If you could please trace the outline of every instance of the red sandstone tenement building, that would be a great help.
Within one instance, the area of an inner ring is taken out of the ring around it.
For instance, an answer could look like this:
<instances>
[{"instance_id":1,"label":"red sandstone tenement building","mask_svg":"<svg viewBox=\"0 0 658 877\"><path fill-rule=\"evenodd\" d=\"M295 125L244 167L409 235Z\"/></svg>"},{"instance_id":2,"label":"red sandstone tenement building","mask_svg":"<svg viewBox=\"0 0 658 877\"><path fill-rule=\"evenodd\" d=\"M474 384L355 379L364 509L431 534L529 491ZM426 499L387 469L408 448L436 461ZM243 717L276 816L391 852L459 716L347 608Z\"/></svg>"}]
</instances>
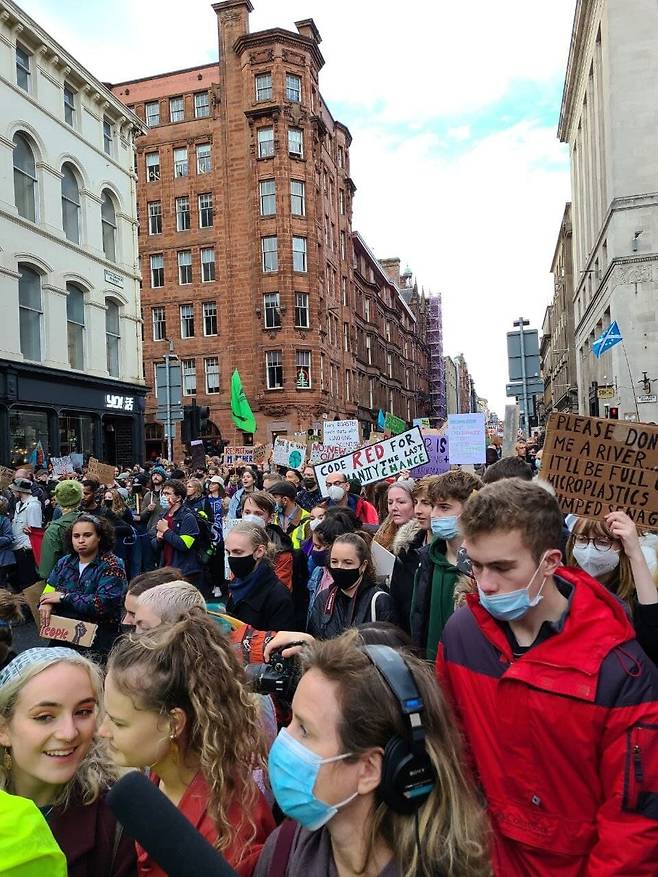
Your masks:
<instances>
[{"instance_id":1,"label":"red sandstone tenement building","mask_svg":"<svg viewBox=\"0 0 658 877\"><path fill-rule=\"evenodd\" d=\"M319 90L319 72L324 64L318 31L312 19L296 22L297 33L278 28L249 34L250 0L229 0L214 4L219 32L219 62L114 85L111 90L149 125L149 133L138 141L137 164L145 378L154 385L154 367L171 345L182 363L184 404L210 405L210 436L219 432L232 443L242 444L246 438L236 432L230 417L230 377L237 367L258 422L256 441L268 442L276 433L305 431L326 416L359 417L366 426L375 423L379 406L407 419L424 415L427 387L427 355L421 333L423 301L409 289L399 290L400 278L387 277L361 238L351 235L352 201L356 188L350 176L350 131L334 119ZM152 394L147 399L147 452L162 451L162 427L154 422L156 401ZM368 358L365 337L375 353Z\"/></svg>"}]
</instances>

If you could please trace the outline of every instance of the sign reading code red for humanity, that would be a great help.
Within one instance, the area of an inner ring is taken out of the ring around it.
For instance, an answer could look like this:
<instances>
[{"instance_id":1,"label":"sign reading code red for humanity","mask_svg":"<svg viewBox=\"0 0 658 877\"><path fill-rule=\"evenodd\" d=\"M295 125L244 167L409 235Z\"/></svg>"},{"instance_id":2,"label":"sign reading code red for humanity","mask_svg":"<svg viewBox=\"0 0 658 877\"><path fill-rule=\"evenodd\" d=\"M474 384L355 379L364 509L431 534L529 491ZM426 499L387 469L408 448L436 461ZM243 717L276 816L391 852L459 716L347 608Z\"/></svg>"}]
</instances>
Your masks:
<instances>
[{"instance_id":1,"label":"sign reading code red for humanity","mask_svg":"<svg viewBox=\"0 0 658 877\"><path fill-rule=\"evenodd\" d=\"M627 512L637 525L647 529L658 530L658 426L633 422L610 420L567 414L554 413L549 418L542 458L541 477L553 485L563 513L598 519L603 519L610 511L621 510Z\"/></svg>"}]
</instances>

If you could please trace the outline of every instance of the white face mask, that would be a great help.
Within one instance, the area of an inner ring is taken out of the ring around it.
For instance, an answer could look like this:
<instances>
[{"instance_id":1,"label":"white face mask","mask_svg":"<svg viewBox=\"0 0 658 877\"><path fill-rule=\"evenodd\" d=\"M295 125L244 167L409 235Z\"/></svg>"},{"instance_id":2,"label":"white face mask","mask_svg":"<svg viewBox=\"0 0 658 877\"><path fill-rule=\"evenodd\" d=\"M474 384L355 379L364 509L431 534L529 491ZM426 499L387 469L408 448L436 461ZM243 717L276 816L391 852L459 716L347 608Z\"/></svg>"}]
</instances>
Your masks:
<instances>
[{"instance_id":1,"label":"white face mask","mask_svg":"<svg viewBox=\"0 0 658 877\"><path fill-rule=\"evenodd\" d=\"M343 488L337 485L331 485L327 490L327 494L330 499L335 502L341 502L345 496L346 492Z\"/></svg>"},{"instance_id":2,"label":"white face mask","mask_svg":"<svg viewBox=\"0 0 658 877\"><path fill-rule=\"evenodd\" d=\"M611 547L602 551L596 548L590 543L586 546L574 546L573 551L573 556L579 567L588 573L594 578L608 574L617 568L619 564L619 551Z\"/></svg>"},{"instance_id":3,"label":"white face mask","mask_svg":"<svg viewBox=\"0 0 658 877\"><path fill-rule=\"evenodd\" d=\"M317 528L322 521L324 519L311 519L309 523L310 530L313 531Z\"/></svg>"},{"instance_id":4,"label":"white face mask","mask_svg":"<svg viewBox=\"0 0 658 877\"><path fill-rule=\"evenodd\" d=\"M243 514L242 521L247 522L260 527L265 528L266 525L264 520L261 516L254 514Z\"/></svg>"}]
</instances>

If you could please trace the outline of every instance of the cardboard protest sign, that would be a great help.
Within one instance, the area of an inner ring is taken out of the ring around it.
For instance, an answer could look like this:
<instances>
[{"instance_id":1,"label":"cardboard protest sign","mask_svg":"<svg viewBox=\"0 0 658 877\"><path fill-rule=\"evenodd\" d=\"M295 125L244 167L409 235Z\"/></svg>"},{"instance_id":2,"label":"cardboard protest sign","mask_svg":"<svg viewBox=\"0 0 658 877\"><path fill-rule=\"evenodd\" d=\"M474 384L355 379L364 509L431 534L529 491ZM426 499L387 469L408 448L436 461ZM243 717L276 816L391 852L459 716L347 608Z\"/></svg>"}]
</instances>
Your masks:
<instances>
[{"instance_id":1,"label":"cardboard protest sign","mask_svg":"<svg viewBox=\"0 0 658 877\"><path fill-rule=\"evenodd\" d=\"M471 413L469 414L449 414L448 419L448 429L450 464L475 464L484 463L486 456L485 419L483 413Z\"/></svg>"},{"instance_id":2,"label":"cardboard protest sign","mask_svg":"<svg viewBox=\"0 0 658 877\"><path fill-rule=\"evenodd\" d=\"M93 480L97 481L102 485L108 486L114 484L115 478L115 467L98 461L96 458L90 457L87 469L87 478Z\"/></svg>"},{"instance_id":3,"label":"cardboard protest sign","mask_svg":"<svg viewBox=\"0 0 658 877\"><path fill-rule=\"evenodd\" d=\"M5 489L13 481L14 477L14 470L0 465L0 489Z\"/></svg>"},{"instance_id":4,"label":"cardboard protest sign","mask_svg":"<svg viewBox=\"0 0 658 877\"><path fill-rule=\"evenodd\" d=\"M442 474L450 469L449 450L448 437L441 430L427 429L421 429L423 439L429 458L427 463L412 470L412 476L416 479L430 475Z\"/></svg>"},{"instance_id":5,"label":"cardboard protest sign","mask_svg":"<svg viewBox=\"0 0 658 877\"><path fill-rule=\"evenodd\" d=\"M64 475L73 472L75 467L70 455L63 457L52 457L51 460L53 474L57 476Z\"/></svg>"},{"instance_id":6,"label":"cardboard protest sign","mask_svg":"<svg viewBox=\"0 0 658 877\"><path fill-rule=\"evenodd\" d=\"M275 465L286 466L297 469L301 467L306 457L306 445L299 442L292 441L284 437L277 437L274 444L273 455L272 461Z\"/></svg>"},{"instance_id":7,"label":"cardboard protest sign","mask_svg":"<svg viewBox=\"0 0 658 877\"><path fill-rule=\"evenodd\" d=\"M414 418L411 425L421 427L421 429L428 429L431 427L430 418Z\"/></svg>"},{"instance_id":8,"label":"cardboard protest sign","mask_svg":"<svg viewBox=\"0 0 658 877\"><path fill-rule=\"evenodd\" d=\"M553 413L549 418L542 456L541 477L553 485L563 513L598 519L615 510L623 510L641 527L658 531L658 426L633 422L610 420L569 414Z\"/></svg>"},{"instance_id":9,"label":"cardboard protest sign","mask_svg":"<svg viewBox=\"0 0 658 877\"><path fill-rule=\"evenodd\" d=\"M365 446L332 461L316 464L314 468L318 485L322 495L327 495L326 477L332 473L339 472L349 479L353 477L358 478L364 485L397 475L401 470L410 470L428 462L428 456L420 429L415 426L408 431L375 444Z\"/></svg>"},{"instance_id":10,"label":"cardboard protest sign","mask_svg":"<svg viewBox=\"0 0 658 877\"><path fill-rule=\"evenodd\" d=\"M255 447L251 446L232 447L228 446L224 448L224 463L227 465L234 465L239 459L246 463L250 464L255 462Z\"/></svg>"},{"instance_id":11,"label":"cardboard protest sign","mask_svg":"<svg viewBox=\"0 0 658 877\"><path fill-rule=\"evenodd\" d=\"M93 643L97 630L97 625L86 621L53 615L51 615L48 625L41 625L39 634L42 639L56 640L86 647L90 647Z\"/></svg>"},{"instance_id":12,"label":"cardboard protest sign","mask_svg":"<svg viewBox=\"0 0 658 877\"><path fill-rule=\"evenodd\" d=\"M359 430L359 424L358 420L341 420L335 421L326 420L323 425L323 436L324 444L331 445L341 445L354 448L358 447L360 443Z\"/></svg>"},{"instance_id":13,"label":"cardboard protest sign","mask_svg":"<svg viewBox=\"0 0 658 877\"><path fill-rule=\"evenodd\" d=\"M386 436L383 432L371 432L367 444L375 444L381 441L385 440Z\"/></svg>"},{"instance_id":14,"label":"cardboard protest sign","mask_svg":"<svg viewBox=\"0 0 658 877\"><path fill-rule=\"evenodd\" d=\"M205 468L206 462L205 447L202 440L194 440L190 442L191 463L192 467L201 469Z\"/></svg>"},{"instance_id":15,"label":"cardboard protest sign","mask_svg":"<svg viewBox=\"0 0 658 877\"><path fill-rule=\"evenodd\" d=\"M344 455L356 449L357 445L327 444L320 442L312 442L309 447L309 463L313 464L332 460Z\"/></svg>"},{"instance_id":16,"label":"cardboard protest sign","mask_svg":"<svg viewBox=\"0 0 658 877\"><path fill-rule=\"evenodd\" d=\"M406 422L402 419L389 412L387 412L385 417L384 428L385 433L392 434L400 434L406 430Z\"/></svg>"},{"instance_id":17,"label":"cardboard protest sign","mask_svg":"<svg viewBox=\"0 0 658 877\"><path fill-rule=\"evenodd\" d=\"M371 555L374 567L377 582L389 587L396 559L395 555L374 540L371 544Z\"/></svg>"}]
</instances>

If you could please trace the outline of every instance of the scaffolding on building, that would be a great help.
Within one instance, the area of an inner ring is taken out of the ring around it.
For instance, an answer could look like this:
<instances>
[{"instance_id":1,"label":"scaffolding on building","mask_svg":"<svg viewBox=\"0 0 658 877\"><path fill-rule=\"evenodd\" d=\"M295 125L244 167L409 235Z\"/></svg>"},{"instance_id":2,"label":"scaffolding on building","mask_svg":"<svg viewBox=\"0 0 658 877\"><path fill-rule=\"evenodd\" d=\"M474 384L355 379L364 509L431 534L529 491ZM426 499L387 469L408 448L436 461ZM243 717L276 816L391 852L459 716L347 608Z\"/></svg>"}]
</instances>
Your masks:
<instances>
[{"instance_id":1,"label":"scaffolding on building","mask_svg":"<svg viewBox=\"0 0 658 877\"><path fill-rule=\"evenodd\" d=\"M447 419L445 368L443 353L442 322L442 308L441 293L430 293L428 311L427 340L429 355L429 417L431 426L437 428L443 425Z\"/></svg>"}]
</instances>

